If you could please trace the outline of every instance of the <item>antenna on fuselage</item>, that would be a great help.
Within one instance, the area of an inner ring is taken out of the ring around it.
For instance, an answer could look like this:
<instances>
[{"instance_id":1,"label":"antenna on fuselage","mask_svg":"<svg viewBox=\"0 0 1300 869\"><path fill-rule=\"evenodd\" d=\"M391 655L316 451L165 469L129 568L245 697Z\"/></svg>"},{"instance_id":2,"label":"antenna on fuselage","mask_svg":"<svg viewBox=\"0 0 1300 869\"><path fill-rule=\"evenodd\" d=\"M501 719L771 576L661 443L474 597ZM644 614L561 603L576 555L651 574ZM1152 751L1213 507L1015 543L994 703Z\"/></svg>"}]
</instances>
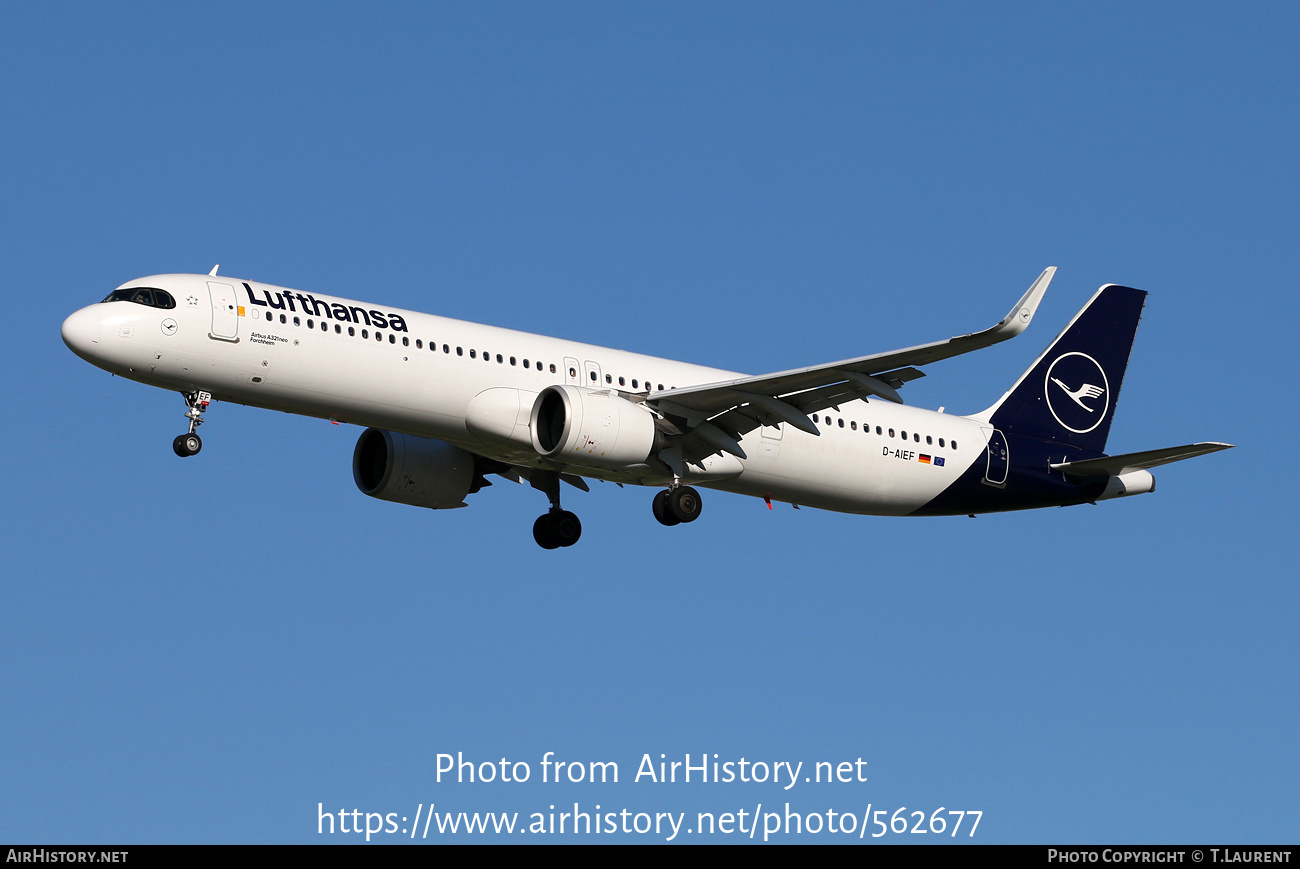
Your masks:
<instances>
[{"instance_id":1,"label":"antenna on fuselage","mask_svg":"<svg viewBox=\"0 0 1300 869\"><path fill-rule=\"evenodd\" d=\"M219 264L215 264L209 273L208 272L209 276L216 276L219 268Z\"/></svg>"}]
</instances>

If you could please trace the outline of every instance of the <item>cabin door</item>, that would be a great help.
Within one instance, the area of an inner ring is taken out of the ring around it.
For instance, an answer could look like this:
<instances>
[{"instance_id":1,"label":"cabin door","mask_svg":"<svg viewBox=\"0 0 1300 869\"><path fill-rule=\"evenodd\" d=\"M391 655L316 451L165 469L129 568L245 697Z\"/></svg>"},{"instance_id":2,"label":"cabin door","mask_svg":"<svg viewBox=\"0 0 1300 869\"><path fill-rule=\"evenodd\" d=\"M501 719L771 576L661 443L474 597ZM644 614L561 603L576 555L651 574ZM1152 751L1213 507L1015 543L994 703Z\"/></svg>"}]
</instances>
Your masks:
<instances>
[{"instance_id":1,"label":"cabin door","mask_svg":"<svg viewBox=\"0 0 1300 869\"><path fill-rule=\"evenodd\" d=\"M229 341L238 341L239 309L234 287L229 284L207 281L212 311L212 327L209 336L215 339Z\"/></svg>"},{"instance_id":2,"label":"cabin door","mask_svg":"<svg viewBox=\"0 0 1300 869\"><path fill-rule=\"evenodd\" d=\"M999 429L984 429L987 439L987 456L986 473L983 482L989 485L1004 487L1009 473L1009 448L1006 437Z\"/></svg>"}]
</instances>

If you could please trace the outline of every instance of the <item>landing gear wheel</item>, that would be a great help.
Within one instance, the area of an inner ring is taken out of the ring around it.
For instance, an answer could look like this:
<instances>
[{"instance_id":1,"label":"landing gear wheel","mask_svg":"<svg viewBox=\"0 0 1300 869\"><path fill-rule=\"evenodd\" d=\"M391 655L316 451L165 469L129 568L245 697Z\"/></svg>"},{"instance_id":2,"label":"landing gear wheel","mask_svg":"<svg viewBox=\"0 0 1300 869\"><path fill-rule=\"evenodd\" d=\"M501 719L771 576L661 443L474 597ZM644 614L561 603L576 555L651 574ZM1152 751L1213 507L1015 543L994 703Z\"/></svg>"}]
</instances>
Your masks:
<instances>
[{"instance_id":1,"label":"landing gear wheel","mask_svg":"<svg viewBox=\"0 0 1300 869\"><path fill-rule=\"evenodd\" d=\"M548 513L538 517L533 526L533 536L538 545L544 549L551 550L559 548L560 543L553 518L553 514Z\"/></svg>"},{"instance_id":2,"label":"landing gear wheel","mask_svg":"<svg viewBox=\"0 0 1300 869\"><path fill-rule=\"evenodd\" d=\"M581 536L581 522L574 513L567 511L561 511L553 515L553 520L560 547L566 547L574 545Z\"/></svg>"},{"instance_id":3,"label":"landing gear wheel","mask_svg":"<svg viewBox=\"0 0 1300 869\"><path fill-rule=\"evenodd\" d=\"M529 481L532 486L546 494L551 505L549 512L541 516L535 521L533 531L535 541L543 548L548 550L575 545L581 535L581 524L577 516L571 512L562 509L560 502L560 486L561 476L558 471L544 470L532 471Z\"/></svg>"},{"instance_id":4,"label":"landing gear wheel","mask_svg":"<svg viewBox=\"0 0 1300 869\"><path fill-rule=\"evenodd\" d=\"M669 490L663 490L655 494L652 503L652 511L657 521L666 526L675 526L681 521L671 514L668 506Z\"/></svg>"},{"instance_id":5,"label":"landing gear wheel","mask_svg":"<svg viewBox=\"0 0 1300 869\"><path fill-rule=\"evenodd\" d=\"M702 501L697 491L688 486L680 486L667 493L667 503L668 511L678 522L687 523L694 521L700 514L702 507Z\"/></svg>"},{"instance_id":6,"label":"landing gear wheel","mask_svg":"<svg viewBox=\"0 0 1300 869\"><path fill-rule=\"evenodd\" d=\"M175 438L173 442L173 449L176 454L181 457L189 457L195 455L201 450L202 444L201 440L197 434L190 433L181 435Z\"/></svg>"},{"instance_id":7,"label":"landing gear wheel","mask_svg":"<svg viewBox=\"0 0 1300 869\"><path fill-rule=\"evenodd\" d=\"M576 515L568 511L553 511L538 517L534 524L533 533L535 541L543 548L548 550L575 545L581 535L581 523Z\"/></svg>"}]
</instances>

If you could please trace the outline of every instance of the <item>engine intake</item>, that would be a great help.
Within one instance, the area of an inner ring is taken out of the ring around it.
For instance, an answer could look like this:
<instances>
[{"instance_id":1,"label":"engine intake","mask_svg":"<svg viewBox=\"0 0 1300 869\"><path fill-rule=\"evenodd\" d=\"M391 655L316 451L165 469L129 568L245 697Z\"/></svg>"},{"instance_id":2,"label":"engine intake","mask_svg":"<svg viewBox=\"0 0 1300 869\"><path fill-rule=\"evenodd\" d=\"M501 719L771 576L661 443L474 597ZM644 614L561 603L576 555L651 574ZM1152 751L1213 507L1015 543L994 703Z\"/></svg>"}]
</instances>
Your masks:
<instances>
[{"instance_id":1,"label":"engine intake","mask_svg":"<svg viewBox=\"0 0 1300 869\"><path fill-rule=\"evenodd\" d=\"M435 509L465 507L464 498L478 488L475 455L439 440L369 428L360 436L354 450L353 463L354 480L362 493L382 500Z\"/></svg>"},{"instance_id":2,"label":"engine intake","mask_svg":"<svg viewBox=\"0 0 1300 869\"><path fill-rule=\"evenodd\" d=\"M544 389L535 400L530 419L532 446L543 457L579 466L618 469L644 464L657 451L659 438L653 414L645 406L623 399L617 392L566 385L553 385Z\"/></svg>"}]
</instances>

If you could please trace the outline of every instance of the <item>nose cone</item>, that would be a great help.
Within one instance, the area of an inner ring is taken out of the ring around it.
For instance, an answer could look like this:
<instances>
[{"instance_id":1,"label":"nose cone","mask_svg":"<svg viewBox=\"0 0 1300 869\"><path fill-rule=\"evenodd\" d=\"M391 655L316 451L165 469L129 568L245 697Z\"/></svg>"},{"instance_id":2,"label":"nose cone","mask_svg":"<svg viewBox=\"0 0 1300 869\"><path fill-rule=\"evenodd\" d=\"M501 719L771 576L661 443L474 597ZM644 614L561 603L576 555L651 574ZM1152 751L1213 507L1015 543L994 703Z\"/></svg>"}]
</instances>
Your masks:
<instances>
[{"instance_id":1,"label":"nose cone","mask_svg":"<svg viewBox=\"0 0 1300 869\"><path fill-rule=\"evenodd\" d=\"M76 311L63 322L61 333L65 344L80 357L93 362L96 355L96 350L101 340L102 324L102 315L97 304Z\"/></svg>"}]
</instances>

